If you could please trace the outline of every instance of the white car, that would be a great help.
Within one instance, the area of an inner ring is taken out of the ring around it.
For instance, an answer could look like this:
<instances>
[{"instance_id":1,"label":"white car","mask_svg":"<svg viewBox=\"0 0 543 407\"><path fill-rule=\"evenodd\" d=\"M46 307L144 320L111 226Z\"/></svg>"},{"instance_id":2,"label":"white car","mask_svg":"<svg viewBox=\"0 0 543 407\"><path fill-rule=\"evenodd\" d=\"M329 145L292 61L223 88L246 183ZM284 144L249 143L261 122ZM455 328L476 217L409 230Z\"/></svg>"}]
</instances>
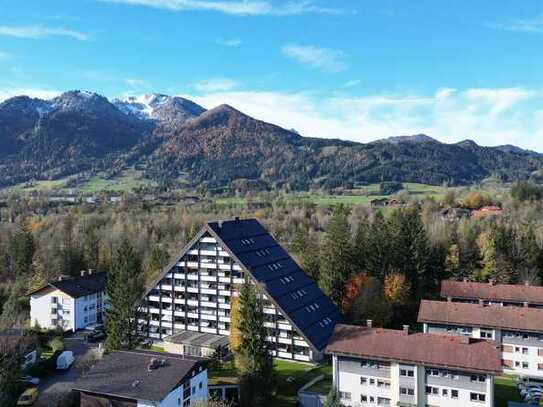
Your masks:
<instances>
[{"instance_id":1,"label":"white car","mask_svg":"<svg viewBox=\"0 0 543 407\"><path fill-rule=\"evenodd\" d=\"M67 370L72 365L75 360L75 358L72 351L64 351L59 355L57 359L56 366L57 370Z\"/></svg>"}]
</instances>

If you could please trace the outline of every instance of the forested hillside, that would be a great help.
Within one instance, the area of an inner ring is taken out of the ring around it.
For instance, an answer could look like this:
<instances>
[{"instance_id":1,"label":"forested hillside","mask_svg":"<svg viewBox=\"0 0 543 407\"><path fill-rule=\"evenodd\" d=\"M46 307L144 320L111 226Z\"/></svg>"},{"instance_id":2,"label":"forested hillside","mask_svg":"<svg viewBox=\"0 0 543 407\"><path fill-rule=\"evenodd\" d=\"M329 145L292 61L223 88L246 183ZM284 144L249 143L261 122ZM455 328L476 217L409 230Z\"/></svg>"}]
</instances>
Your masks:
<instances>
[{"instance_id":1,"label":"forested hillside","mask_svg":"<svg viewBox=\"0 0 543 407\"><path fill-rule=\"evenodd\" d=\"M468 141L452 145L440 143L426 136L401 137L365 144L329 139L303 137L294 132L252 118L225 104L208 111L186 99L153 94L142 102L131 99L111 102L95 93L72 91L48 101L19 96L0 103L0 188L29 181L61 179L70 176L83 181L99 173L111 178L130 168L138 170L142 177L165 187L224 187L237 180L247 180L258 189L307 190L313 188L335 188L385 181L397 181L457 185L470 184L491 176L507 181L531 179L538 182L542 179L543 155L510 146L496 147L482 147ZM340 134L329 135L340 138Z\"/></svg>"}]
</instances>

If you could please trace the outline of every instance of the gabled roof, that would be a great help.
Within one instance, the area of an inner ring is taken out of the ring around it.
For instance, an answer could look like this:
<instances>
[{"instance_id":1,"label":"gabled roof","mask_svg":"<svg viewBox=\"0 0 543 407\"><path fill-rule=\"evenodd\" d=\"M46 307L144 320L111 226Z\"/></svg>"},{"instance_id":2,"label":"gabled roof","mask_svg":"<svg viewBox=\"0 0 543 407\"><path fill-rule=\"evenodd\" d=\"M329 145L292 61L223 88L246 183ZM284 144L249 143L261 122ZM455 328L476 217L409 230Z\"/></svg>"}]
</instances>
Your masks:
<instances>
[{"instance_id":1,"label":"gabled roof","mask_svg":"<svg viewBox=\"0 0 543 407\"><path fill-rule=\"evenodd\" d=\"M148 293L191 248L202 237L207 233L214 237L218 242L230 255L260 286L268 297L278 308L281 312L315 350L323 351L333 330L335 324L341 320L341 315L338 309L316 284L297 264L256 219L245 219L241 220L237 218L233 220L208 222L189 244L182 250L176 262L166 267L150 288Z\"/></svg>"},{"instance_id":2,"label":"gabled roof","mask_svg":"<svg viewBox=\"0 0 543 407\"><path fill-rule=\"evenodd\" d=\"M74 386L74 390L87 392L95 394L120 397L130 399L160 402L173 390L191 376L193 371L202 366L202 362L182 358L162 353L122 351L108 353L86 373L78 379ZM148 366L152 358L166 361L163 366L149 371Z\"/></svg>"},{"instance_id":3,"label":"gabled roof","mask_svg":"<svg viewBox=\"0 0 543 407\"><path fill-rule=\"evenodd\" d=\"M443 280L441 284L441 296L445 298L449 297L461 299L477 300L480 299L489 301L508 302L516 302L520 303L527 302L531 304L543 304L543 287L539 286L524 285L500 284L471 282L447 280Z\"/></svg>"},{"instance_id":4,"label":"gabled roof","mask_svg":"<svg viewBox=\"0 0 543 407\"><path fill-rule=\"evenodd\" d=\"M501 358L500 351L494 342L463 337L422 333L410 334L406 331L337 324L329 344L326 349L326 353L366 359L372 359L422 365L428 367L444 368L454 370L495 374L501 374Z\"/></svg>"},{"instance_id":5,"label":"gabled roof","mask_svg":"<svg viewBox=\"0 0 543 407\"><path fill-rule=\"evenodd\" d=\"M543 309L536 308L494 305L482 305L470 303L422 300L419 308L418 323L432 323L450 325L490 328L530 332L543 332Z\"/></svg>"},{"instance_id":6,"label":"gabled roof","mask_svg":"<svg viewBox=\"0 0 543 407\"><path fill-rule=\"evenodd\" d=\"M97 272L99 273L86 274L86 275L49 282L46 286L39 289L31 293L30 295L35 294L47 288L54 288L59 290L74 298L78 298L83 296L101 292L106 290L107 276L107 272Z\"/></svg>"}]
</instances>

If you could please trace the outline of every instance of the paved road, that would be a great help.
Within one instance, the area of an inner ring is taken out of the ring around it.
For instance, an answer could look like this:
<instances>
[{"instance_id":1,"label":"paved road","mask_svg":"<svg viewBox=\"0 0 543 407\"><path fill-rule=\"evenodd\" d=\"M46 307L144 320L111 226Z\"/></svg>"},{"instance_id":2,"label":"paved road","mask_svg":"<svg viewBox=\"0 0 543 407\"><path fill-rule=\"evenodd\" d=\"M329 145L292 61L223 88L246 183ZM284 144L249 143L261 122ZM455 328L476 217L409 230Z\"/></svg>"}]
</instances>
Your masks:
<instances>
[{"instance_id":1,"label":"paved road","mask_svg":"<svg viewBox=\"0 0 543 407\"><path fill-rule=\"evenodd\" d=\"M73 352L76 360L70 369L66 371L57 371L57 373L49 377L43 379L39 386L40 395L35 405L37 407L48 407L49 401L53 401L71 391L74 384L81 374L82 368L80 363L83 359L92 349L98 346L95 344L87 344L81 333L77 333L72 336L64 339L65 349Z\"/></svg>"}]
</instances>

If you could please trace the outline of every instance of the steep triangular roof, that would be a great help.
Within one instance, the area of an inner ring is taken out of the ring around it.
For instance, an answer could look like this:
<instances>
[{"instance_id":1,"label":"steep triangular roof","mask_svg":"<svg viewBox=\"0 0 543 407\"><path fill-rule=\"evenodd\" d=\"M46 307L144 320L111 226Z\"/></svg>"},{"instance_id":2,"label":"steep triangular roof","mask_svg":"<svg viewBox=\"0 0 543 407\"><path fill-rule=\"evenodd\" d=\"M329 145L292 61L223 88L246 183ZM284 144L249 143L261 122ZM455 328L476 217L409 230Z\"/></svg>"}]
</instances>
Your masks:
<instances>
[{"instance_id":1,"label":"steep triangular roof","mask_svg":"<svg viewBox=\"0 0 543 407\"><path fill-rule=\"evenodd\" d=\"M323 351L333 331L335 324L341 320L340 312L327 296L323 293L314 281L309 277L256 219L237 219L225 221L208 222L188 245L182 250L175 263L167 267L150 289L154 287L186 253L197 241L207 233L216 239L219 243L239 265L242 269L252 277L284 316L305 339L311 347L318 351Z\"/></svg>"}]
</instances>

